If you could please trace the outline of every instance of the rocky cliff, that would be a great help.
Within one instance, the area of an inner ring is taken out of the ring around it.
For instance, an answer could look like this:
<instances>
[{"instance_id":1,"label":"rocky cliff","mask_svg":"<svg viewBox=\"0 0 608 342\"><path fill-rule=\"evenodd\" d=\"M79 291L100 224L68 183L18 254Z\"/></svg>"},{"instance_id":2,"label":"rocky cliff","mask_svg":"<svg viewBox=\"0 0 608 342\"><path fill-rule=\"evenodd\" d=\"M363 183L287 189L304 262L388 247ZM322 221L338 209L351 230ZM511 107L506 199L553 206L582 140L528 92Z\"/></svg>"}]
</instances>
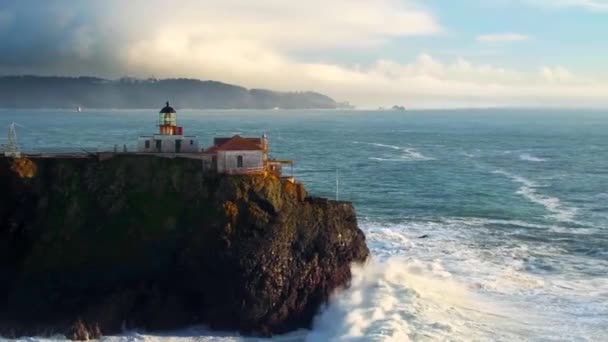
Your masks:
<instances>
[{"instance_id":1,"label":"rocky cliff","mask_svg":"<svg viewBox=\"0 0 608 342\"><path fill-rule=\"evenodd\" d=\"M184 158L170 159L151 156L118 155L108 159L92 156L88 158L43 158L15 159L0 157L0 334L11 336L58 333L77 339L115 333L132 328L155 330L173 329L196 324L205 324L213 328L265 335L306 327L332 292L349 283L351 263L364 261L368 254L364 235L358 228L352 204L308 197L303 187L271 176L225 176L204 174L198 161Z\"/></svg>"}]
</instances>

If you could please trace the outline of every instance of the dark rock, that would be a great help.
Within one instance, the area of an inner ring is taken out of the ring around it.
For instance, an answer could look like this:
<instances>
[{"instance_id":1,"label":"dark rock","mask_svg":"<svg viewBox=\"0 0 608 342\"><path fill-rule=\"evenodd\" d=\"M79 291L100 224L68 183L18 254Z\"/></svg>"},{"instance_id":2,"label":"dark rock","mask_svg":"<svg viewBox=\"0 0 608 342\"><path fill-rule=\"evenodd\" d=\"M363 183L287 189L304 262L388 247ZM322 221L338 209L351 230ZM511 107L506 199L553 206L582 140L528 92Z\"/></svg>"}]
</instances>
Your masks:
<instances>
[{"instance_id":1,"label":"dark rock","mask_svg":"<svg viewBox=\"0 0 608 342\"><path fill-rule=\"evenodd\" d=\"M368 255L364 234L358 228L353 204L308 197L303 187L271 176L221 176L204 174L197 160L124 155L104 158L30 158L29 162L20 161L16 169L14 160L0 157L0 297L0 334L21 335L62 332L72 339L96 338L102 334L114 334L126 329L168 330L198 324L255 335L270 335L308 326L321 306L335 290L349 284L351 263L364 261Z\"/></svg>"}]
</instances>

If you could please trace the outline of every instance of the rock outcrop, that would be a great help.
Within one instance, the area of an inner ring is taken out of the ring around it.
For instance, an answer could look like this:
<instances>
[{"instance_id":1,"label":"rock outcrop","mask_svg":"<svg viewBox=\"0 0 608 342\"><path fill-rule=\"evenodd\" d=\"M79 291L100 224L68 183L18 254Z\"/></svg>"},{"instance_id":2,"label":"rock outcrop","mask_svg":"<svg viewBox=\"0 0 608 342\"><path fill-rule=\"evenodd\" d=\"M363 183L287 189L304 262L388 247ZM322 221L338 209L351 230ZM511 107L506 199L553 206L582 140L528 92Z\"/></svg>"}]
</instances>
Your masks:
<instances>
[{"instance_id":1,"label":"rock outcrop","mask_svg":"<svg viewBox=\"0 0 608 342\"><path fill-rule=\"evenodd\" d=\"M246 334L269 335L307 326L333 291L349 284L351 263L364 261L368 255L364 234L358 228L352 204L308 197L303 187L271 176L227 176L203 174L200 161L183 158L170 159L151 156L118 155L111 158L36 158L24 159L0 158L0 335L18 336L61 333L73 339L87 339L132 328L164 331L201 323L220 330L238 330Z\"/></svg>"}]
</instances>

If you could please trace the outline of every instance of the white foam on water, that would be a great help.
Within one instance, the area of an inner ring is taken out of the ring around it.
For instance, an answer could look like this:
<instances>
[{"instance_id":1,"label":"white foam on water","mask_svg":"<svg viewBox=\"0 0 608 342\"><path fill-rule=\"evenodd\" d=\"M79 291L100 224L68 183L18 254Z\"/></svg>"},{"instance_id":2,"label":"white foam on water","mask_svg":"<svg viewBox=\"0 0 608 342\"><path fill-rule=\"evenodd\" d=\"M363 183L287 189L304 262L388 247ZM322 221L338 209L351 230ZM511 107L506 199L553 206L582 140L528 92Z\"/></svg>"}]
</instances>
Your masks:
<instances>
[{"instance_id":1,"label":"white foam on water","mask_svg":"<svg viewBox=\"0 0 608 342\"><path fill-rule=\"evenodd\" d=\"M542 225L513 220L496 220L480 218L447 218L440 221L423 220L396 224L383 224L364 222L362 226L366 233L372 253L381 259L406 258L411 262L433 265L429 277L458 284L464 290L473 305L480 301L489 305L481 308L481 317L459 315L455 313L445 320L452 326L467 327L446 339L461 340L573 340L592 341L602 338L608 312L608 278L589 277L587 272L600 275L608 272L608 265L597 259L573 255L556 244L533 241L514 243L503 235L489 235L496 230L488 226L499 224L512 225L514 230L522 229L534 231L552 229L552 225ZM544 272L543 265L552 265L555 271ZM425 239L418 239L423 233L430 236ZM443 339L435 336L429 340ZM496 320L490 318L494 313Z\"/></svg>"},{"instance_id":2,"label":"white foam on water","mask_svg":"<svg viewBox=\"0 0 608 342\"><path fill-rule=\"evenodd\" d=\"M383 147L392 149L397 150L401 150L401 147L393 145L390 145L378 143L368 143L371 145L379 147Z\"/></svg>"},{"instance_id":3,"label":"white foam on water","mask_svg":"<svg viewBox=\"0 0 608 342\"><path fill-rule=\"evenodd\" d=\"M504 175L513 181L522 185L516 192L518 194L529 200L531 202L544 206L546 210L551 213L550 217L558 221L567 222L573 222L578 210L575 208L564 206L559 198L545 195L538 192L538 186L535 182L520 176L501 170L497 170L492 173Z\"/></svg>"},{"instance_id":4,"label":"white foam on water","mask_svg":"<svg viewBox=\"0 0 608 342\"><path fill-rule=\"evenodd\" d=\"M415 149L413 148L404 148L402 149L403 153L402 158L406 160L417 161L424 161L435 160L434 158L428 157L424 155Z\"/></svg>"},{"instance_id":5,"label":"white foam on water","mask_svg":"<svg viewBox=\"0 0 608 342\"><path fill-rule=\"evenodd\" d=\"M605 192L597 194L594 196L597 200L608 200L608 192Z\"/></svg>"},{"instance_id":6,"label":"white foam on water","mask_svg":"<svg viewBox=\"0 0 608 342\"><path fill-rule=\"evenodd\" d=\"M545 162L546 160L547 159L539 158L527 153L524 153L519 156L520 159L524 161L537 162Z\"/></svg>"},{"instance_id":7,"label":"white foam on water","mask_svg":"<svg viewBox=\"0 0 608 342\"><path fill-rule=\"evenodd\" d=\"M398 162L402 162L405 160L398 158L386 158L374 157L370 157L367 159L375 161L379 161Z\"/></svg>"},{"instance_id":8,"label":"white foam on water","mask_svg":"<svg viewBox=\"0 0 608 342\"><path fill-rule=\"evenodd\" d=\"M448 340L459 341L491 339L495 335L496 323L501 320L508 324L515 323L507 317L511 314L491 301L486 300L471 292L466 285L453 280L450 274L443 269L440 263L394 257L383 261L373 261L362 267L354 267L351 286L348 290L338 293L316 320L312 332L306 337L306 342L339 341L401 341L424 340Z\"/></svg>"},{"instance_id":9,"label":"white foam on water","mask_svg":"<svg viewBox=\"0 0 608 342\"><path fill-rule=\"evenodd\" d=\"M401 148L401 147L393 145L382 144L380 143L361 142L358 141L353 141L353 144L361 144L372 145L372 146L388 148L395 150L400 150Z\"/></svg>"},{"instance_id":10,"label":"white foam on water","mask_svg":"<svg viewBox=\"0 0 608 342\"><path fill-rule=\"evenodd\" d=\"M404 161L424 161L435 160L434 158L430 157L424 155L413 147L402 147L394 145L389 145L380 143L376 143L360 142L355 141L354 144L365 144L378 147L387 148L393 150L400 151L401 155L397 157L390 156L374 157L369 157L368 160L383 161L395 162Z\"/></svg>"}]
</instances>

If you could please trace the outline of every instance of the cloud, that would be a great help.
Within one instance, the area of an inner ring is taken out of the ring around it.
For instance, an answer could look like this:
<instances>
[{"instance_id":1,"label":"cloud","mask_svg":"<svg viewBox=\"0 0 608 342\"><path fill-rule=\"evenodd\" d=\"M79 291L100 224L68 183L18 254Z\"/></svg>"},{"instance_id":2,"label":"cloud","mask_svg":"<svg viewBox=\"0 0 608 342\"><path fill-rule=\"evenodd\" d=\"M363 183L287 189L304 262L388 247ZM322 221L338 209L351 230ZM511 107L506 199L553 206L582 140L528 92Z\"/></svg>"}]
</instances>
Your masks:
<instances>
[{"instance_id":1,"label":"cloud","mask_svg":"<svg viewBox=\"0 0 608 342\"><path fill-rule=\"evenodd\" d=\"M324 75L326 79L313 81L325 91L355 99L361 104L373 105L379 103L387 105L396 103L405 104L411 107L431 107L442 106L446 107L489 106L564 106L587 107L606 106L608 102L608 83L584 78L576 75L563 67L541 67L537 73L515 70L489 65L475 64L463 59L458 59L450 63L440 61L427 54L422 54L414 61L406 63L384 60L379 61L367 69L362 69L321 66L308 66L309 70L317 68L323 68L307 74L311 77L315 75Z\"/></svg>"},{"instance_id":2,"label":"cloud","mask_svg":"<svg viewBox=\"0 0 608 342\"><path fill-rule=\"evenodd\" d=\"M608 11L608 0L527 0L529 3L540 6L547 7L558 8L577 7L592 11Z\"/></svg>"},{"instance_id":3,"label":"cloud","mask_svg":"<svg viewBox=\"0 0 608 342\"><path fill-rule=\"evenodd\" d=\"M412 1L388 0L335 0L331 1L315 0L285 3L281 0L250 1L234 0L182 0L178 1L156 0L115 0L93 1L49 0L43 5L33 0L6 0L0 6L0 10L17 16L0 40L5 51L12 53L0 55L0 68L17 71L28 70L34 72L81 73L138 71L132 63L141 57L164 69L171 66L163 64L163 55L182 55L187 52L206 52L212 59L218 49L229 53L223 57L231 60L231 52L222 50L235 48L240 52L257 54L244 59L259 59L273 53L290 54L332 48L363 49L380 45L393 38L437 34L443 30L432 13L413 5ZM257 52L269 51L258 57ZM138 52L151 54L141 56Z\"/></svg>"},{"instance_id":4,"label":"cloud","mask_svg":"<svg viewBox=\"0 0 608 342\"><path fill-rule=\"evenodd\" d=\"M496 43L515 42L519 42L526 41L530 39L530 37L526 35L517 33L497 33L491 34L480 35L476 37L476 41L483 43Z\"/></svg>"},{"instance_id":5,"label":"cloud","mask_svg":"<svg viewBox=\"0 0 608 342\"><path fill-rule=\"evenodd\" d=\"M570 81L574 80L573 74L567 69L561 66L553 67L545 67L540 68L540 73L545 80L551 82L561 82Z\"/></svg>"},{"instance_id":6,"label":"cloud","mask_svg":"<svg viewBox=\"0 0 608 342\"><path fill-rule=\"evenodd\" d=\"M117 0L95 1L48 0L43 7L35 0L5 0L0 6L1 13L5 13L4 30L0 30L0 45L8 52L0 55L0 74L32 73L43 74L156 77L188 77L219 80L249 87L261 87L280 90L317 90L340 100L348 100L360 106L403 104L409 107L426 106L551 105L580 105L589 106L608 105L608 81L585 78L561 66L541 66L535 71L525 71L488 64L478 64L460 58L440 59L430 54L423 53L413 59L403 60L380 58L366 66L348 65L332 59L321 60L309 57L311 52L320 51L322 56L337 49L348 52L355 50L381 52L398 37L431 36L442 33L444 29L432 13L416 4L399 0L313 0L286 4L281 0L250 1L224 0L193 1L133 0L126 2Z\"/></svg>"}]
</instances>

